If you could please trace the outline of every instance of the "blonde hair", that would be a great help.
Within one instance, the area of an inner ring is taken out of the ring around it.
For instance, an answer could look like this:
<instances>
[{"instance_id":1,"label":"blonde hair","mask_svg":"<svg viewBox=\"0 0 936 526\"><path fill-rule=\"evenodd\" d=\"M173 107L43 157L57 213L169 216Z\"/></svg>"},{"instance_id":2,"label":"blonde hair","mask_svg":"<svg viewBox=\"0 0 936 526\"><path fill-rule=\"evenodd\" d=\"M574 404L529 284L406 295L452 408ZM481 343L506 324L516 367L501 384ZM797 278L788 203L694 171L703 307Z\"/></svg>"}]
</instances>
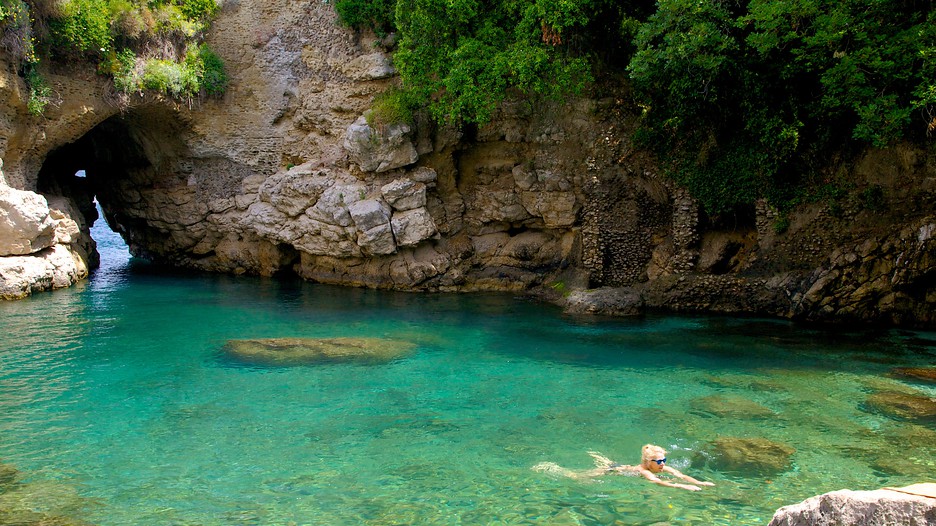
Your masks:
<instances>
[{"instance_id":1,"label":"blonde hair","mask_svg":"<svg viewBox=\"0 0 936 526\"><path fill-rule=\"evenodd\" d=\"M647 444L642 447L642 462L645 463L657 456L661 456L665 457L666 451L662 447L655 445L651 444Z\"/></svg>"}]
</instances>

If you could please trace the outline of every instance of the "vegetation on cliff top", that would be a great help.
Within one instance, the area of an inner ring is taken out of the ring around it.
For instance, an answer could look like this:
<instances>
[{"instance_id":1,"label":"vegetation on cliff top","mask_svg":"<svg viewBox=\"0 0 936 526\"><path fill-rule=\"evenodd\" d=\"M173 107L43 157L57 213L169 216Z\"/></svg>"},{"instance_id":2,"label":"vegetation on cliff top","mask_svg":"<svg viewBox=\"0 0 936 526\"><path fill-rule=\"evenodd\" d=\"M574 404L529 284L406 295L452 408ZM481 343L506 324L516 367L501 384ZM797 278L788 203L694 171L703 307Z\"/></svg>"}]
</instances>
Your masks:
<instances>
[{"instance_id":1,"label":"vegetation on cliff top","mask_svg":"<svg viewBox=\"0 0 936 526\"><path fill-rule=\"evenodd\" d=\"M52 99L51 91L42 78L37 67L41 60L66 62L85 61L96 64L99 73L112 77L117 93L125 98L133 93L148 91L164 94L176 100L189 102L202 95L220 95L226 87L227 79L221 59L202 42L203 33L220 6L214 0L0 0L0 46L17 61L30 92L29 110L38 115Z\"/></svg>"},{"instance_id":2,"label":"vegetation on cliff top","mask_svg":"<svg viewBox=\"0 0 936 526\"><path fill-rule=\"evenodd\" d=\"M426 107L437 120L459 123L484 123L511 89L533 96L562 97L585 89L597 68L626 70L632 80L634 103L643 110L638 140L660 154L669 174L691 191L712 214L750 205L760 197L782 207L800 200L804 187L815 189L830 183L830 175L819 173L831 156L900 140L925 141L936 128L936 13L930 0L657 0L564 0L337 0L336 8L343 21L354 28L372 28L378 33L399 32L394 58L403 86L390 100L407 108Z\"/></svg>"}]
</instances>

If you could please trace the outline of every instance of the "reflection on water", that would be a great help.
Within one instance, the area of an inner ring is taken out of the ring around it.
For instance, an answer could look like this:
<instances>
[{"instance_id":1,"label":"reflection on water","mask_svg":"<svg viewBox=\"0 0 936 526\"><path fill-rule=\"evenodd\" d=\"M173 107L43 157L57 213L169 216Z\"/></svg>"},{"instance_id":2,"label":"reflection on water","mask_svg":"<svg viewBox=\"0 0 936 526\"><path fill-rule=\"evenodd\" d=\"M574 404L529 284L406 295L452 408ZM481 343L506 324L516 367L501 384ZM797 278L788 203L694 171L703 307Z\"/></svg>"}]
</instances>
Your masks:
<instances>
[{"instance_id":1,"label":"reflection on water","mask_svg":"<svg viewBox=\"0 0 936 526\"><path fill-rule=\"evenodd\" d=\"M936 396L933 385L889 375L895 367L930 366L936 357L932 333L822 331L774 321L707 318L582 319L565 317L556 309L496 294L422 295L327 287L298 282L167 273L124 257L114 263L100 234L96 235L104 260L87 285L0 305L0 318L9 337L0 340L0 471L18 470L11 484L0 475L0 523L16 516L64 517L100 525L361 524L764 524L777 507L840 488L867 489L926 481L936 469L936 424L924 416L894 414L879 393L897 393L904 397ZM299 367L256 367L228 361L220 353L228 339L271 338L388 338L414 342L414 353L381 365L331 363ZM587 451L597 450L619 462L637 463L641 444L663 444L673 465L717 486L695 493L657 487L633 477L604 477L587 483L530 469L546 461L576 470L592 467ZM751 469L726 462L712 446L719 439L769 440L791 454L769 470L766 459L750 458Z\"/></svg>"}]
</instances>

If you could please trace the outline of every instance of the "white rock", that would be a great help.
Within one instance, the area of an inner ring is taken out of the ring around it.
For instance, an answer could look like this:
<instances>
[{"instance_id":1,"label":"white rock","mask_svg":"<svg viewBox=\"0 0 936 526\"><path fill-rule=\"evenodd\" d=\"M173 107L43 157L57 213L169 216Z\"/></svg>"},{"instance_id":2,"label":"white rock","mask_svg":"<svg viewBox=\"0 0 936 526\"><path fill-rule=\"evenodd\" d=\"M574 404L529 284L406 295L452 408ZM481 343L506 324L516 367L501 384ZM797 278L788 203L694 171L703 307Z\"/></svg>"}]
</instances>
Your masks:
<instances>
[{"instance_id":1,"label":"white rock","mask_svg":"<svg viewBox=\"0 0 936 526\"><path fill-rule=\"evenodd\" d=\"M415 163L418 159L418 154L409 136L411 130L409 126L403 123L389 125L380 131L376 130L368 125L366 117L362 116L355 121L347 130L344 145L352 161L358 164L361 170L367 172L383 172Z\"/></svg>"},{"instance_id":2,"label":"white rock","mask_svg":"<svg viewBox=\"0 0 936 526\"><path fill-rule=\"evenodd\" d=\"M51 216L46 198L34 192L20 190L4 185L0 185L0 256L19 255L30 254L49 247L54 243L56 222Z\"/></svg>"},{"instance_id":3,"label":"white rock","mask_svg":"<svg viewBox=\"0 0 936 526\"><path fill-rule=\"evenodd\" d=\"M385 224L389 224L390 216L390 210L386 203L373 199L366 199L353 203L347 207L355 225L359 231L364 231L372 229Z\"/></svg>"},{"instance_id":4,"label":"white rock","mask_svg":"<svg viewBox=\"0 0 936 526\"><path fill-rule=\"evenodd\" d=\"M427 201L426 196L426 184L419 182L415 182L408 179L397 179L382 187L381 191L384 198L395 210L402 211L425 207Z\"/></svg>"},{"instance_id":5,"label":"white rock","mask_svg":"<svg viewBox=\"0 0 936 526\"><path fill-rule=\"evenodd\" d=\"M33 255L0 257L0 299L18 299L40 291L67 287L88 276L87 264L78 253L72 251L64 245L56 245Z\"/></svg>"},{"instance_id":6,"label":"white rock","mask_svg":"<svg viewBox=\"0 0 936 526\"><path fill-rule=\"evenodd\" d=\"M411 246L431 237L437 233L437 228L431 216L425 208L398 212L393 215L391 222L393 232L397 245L402 246Z\"/></svg>"}]
</instances>

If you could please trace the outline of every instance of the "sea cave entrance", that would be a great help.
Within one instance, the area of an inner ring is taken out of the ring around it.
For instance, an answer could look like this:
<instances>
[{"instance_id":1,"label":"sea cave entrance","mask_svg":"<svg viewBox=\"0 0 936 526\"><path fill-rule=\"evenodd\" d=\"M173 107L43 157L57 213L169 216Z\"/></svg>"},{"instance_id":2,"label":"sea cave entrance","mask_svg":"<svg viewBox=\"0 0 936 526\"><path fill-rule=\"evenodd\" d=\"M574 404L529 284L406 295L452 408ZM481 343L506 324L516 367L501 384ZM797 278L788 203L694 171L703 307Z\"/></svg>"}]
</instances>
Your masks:
<instances>
[{"instance_id":1,"label":"sea cave entrance","mask_svg":"<svg viewBox=\"0 0 936 526\"><path fill-rule=\"evenodd\" d=\"M140 190L158 186L169 177L176 177L172 162L187 153L182 137L181 127L175 118L162 112L134 110L134 112L110 117L75 141L57 148L48 154L37 176L37 190L43 194L64 196L73 200L89 228L98 220L102 212L107 225L123 239L133 256L156 261L147 251L149 237L158 235L145 213L146 207L140 205Z\"/></svg>"}]
</instances>

